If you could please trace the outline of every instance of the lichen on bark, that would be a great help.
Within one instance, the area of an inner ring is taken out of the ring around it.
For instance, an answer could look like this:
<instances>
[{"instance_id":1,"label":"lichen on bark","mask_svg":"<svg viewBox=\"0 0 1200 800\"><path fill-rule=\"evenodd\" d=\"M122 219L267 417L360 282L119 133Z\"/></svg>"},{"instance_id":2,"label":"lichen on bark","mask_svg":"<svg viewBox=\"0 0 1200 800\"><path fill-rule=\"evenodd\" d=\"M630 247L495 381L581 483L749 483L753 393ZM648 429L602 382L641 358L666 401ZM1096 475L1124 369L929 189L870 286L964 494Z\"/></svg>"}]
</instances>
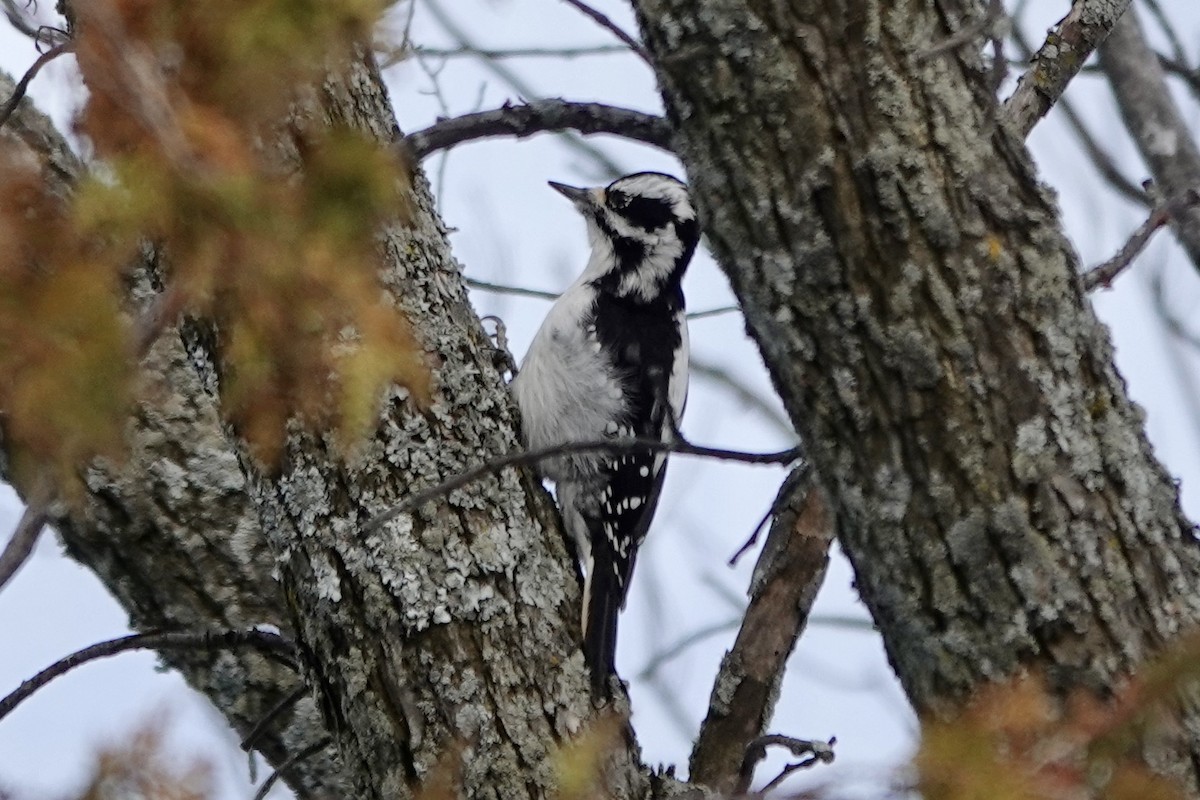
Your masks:
<instances>
[{"instance_id":1,"label":"lichen on bark","mask_svg":"<svg viewBox=\"0 0 1200 800\"><path fill-rule=\"evenodd\" d=\"M1114 368L1108 336L1080 290L1076 256L1020 142L998 125L987 69L969 51L927 56L930 46L982 12L981 4L966 2L887 3L874 0L785 4L759 0L638 0L635 4L685 165L718 260L729 276L777 388L831 496L842 545L854 564L860 592L881 629L890 659L916 708L925 714L950 715L980 686L1029 670L1047 674L1058 689L1108 690L1184 628L1200 622L1200 554L1170 478L1152 456L1138 411ZM1183 737L1158 748L1151 760L1196 787L1191 753L1200 754L1195 715L1186 717Z\"/></svg>"}]
</instances>

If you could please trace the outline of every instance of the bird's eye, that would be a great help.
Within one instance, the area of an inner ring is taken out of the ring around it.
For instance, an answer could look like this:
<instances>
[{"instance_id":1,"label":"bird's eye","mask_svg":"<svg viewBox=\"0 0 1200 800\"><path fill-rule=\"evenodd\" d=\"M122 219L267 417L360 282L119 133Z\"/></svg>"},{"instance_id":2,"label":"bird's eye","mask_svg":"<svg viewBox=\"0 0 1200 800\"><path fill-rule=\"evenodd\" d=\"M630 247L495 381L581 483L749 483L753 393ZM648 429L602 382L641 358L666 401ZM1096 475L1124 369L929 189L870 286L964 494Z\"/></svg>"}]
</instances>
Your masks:
<instances>
[{"instance_id":1,"label":"bird's eye","mask_svg":"<svg viewBox=\"0 0 1200 800\"><path fill-rule=\"evenodd\" d=\"M630 197L626 193L619 191L611 191L607 193L608 205L613 209L618 211L627 208L630 202Z\"/></svg>"}]
</instances>

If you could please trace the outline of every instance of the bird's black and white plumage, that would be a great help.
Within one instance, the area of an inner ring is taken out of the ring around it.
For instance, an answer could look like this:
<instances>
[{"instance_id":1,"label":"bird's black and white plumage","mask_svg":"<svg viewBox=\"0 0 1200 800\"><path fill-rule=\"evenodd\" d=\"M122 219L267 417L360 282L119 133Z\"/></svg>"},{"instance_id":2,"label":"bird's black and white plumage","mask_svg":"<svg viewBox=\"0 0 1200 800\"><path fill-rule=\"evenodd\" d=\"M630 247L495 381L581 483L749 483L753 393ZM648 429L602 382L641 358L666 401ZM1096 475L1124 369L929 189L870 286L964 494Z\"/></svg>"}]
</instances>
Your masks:
<instances>
[{"instance_id":1,"label":"bird's black and white plumage","mask_svg":"<svg viewBox=\"0 0 1200 800\"><path fill-rule=\"evenodd\" d=\"M666 438L681 416L687 392L688 341L681 279L699 239L698 221L684 184L669 175L646 172L625 176L602 188L580 189L551 182L551 186L571 200L586 220L592 254L582 274L556 301L539 330L512 385L522 416L526 443L531 449L611 437ZM618 611L623 607L637 554L657 506L665 472L666 454L642 452L616 454L591 452L560 457L542 464L543 473L554 481L565 524L577 548L586 575L583 624L584 650L597 694L605 694L609 676L613 674Z\"/></svg>"}]
</instances>

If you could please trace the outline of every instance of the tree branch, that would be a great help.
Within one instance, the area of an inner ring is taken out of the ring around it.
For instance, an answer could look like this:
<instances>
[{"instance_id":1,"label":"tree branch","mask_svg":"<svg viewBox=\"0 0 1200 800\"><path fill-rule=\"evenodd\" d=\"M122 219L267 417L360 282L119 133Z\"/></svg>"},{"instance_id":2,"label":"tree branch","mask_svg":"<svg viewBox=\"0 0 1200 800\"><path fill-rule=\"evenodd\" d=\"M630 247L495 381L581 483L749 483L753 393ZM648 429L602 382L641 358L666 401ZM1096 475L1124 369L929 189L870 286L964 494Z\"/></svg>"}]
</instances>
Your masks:
<instances>
[{"instance_id":1,"label":"tree branch","mask_svg":"<svg viewBox=\"0 0 1200 800\"><path fill-rule=\"evenodd\" d=\"M371 519L362 527L365 534L373 533L399 515L490 475L497 474L507 467L533 465L554 457L600 452L616 454L641 451L662 452L731 461L748 464L791 464L802 456L802 449L798 446L770 453L752 453L694 445L681 439L669 440L629 437L571 442L537 449L512 452L495 458L407 498Z\"/></svg>"},{"instance_id":2,"label":"tree branch","mask_svg":"<svg viewBox=\"0 0 1200 800\"><path fill-rule=\"evenodd\" d=\"M489 137L510 136L521 138L544 132L574 131L583 134L613 134L671 151L671 128L665 119L641 112L594 103L579 103L556 99L534 100L522 105L506 105L493 110L473 113L439 121L427 128L408 135L402 140L418 160L440 150L444 150L466 142Z\"/></svg>"},{"instance_id":3,"label":"tree branch","mask_svg":"<svg viewBox=\"0 0 1200 800\"><path fill-rule=\"evenodd\" d=\"M1200 204L1200 193L1195 189L1190 189L1181 196L1156 206L1145 221L1138 227L1125 244L1113 257L1085 273L1082 278L1085 290L1091 291L1099 287L1109 288L1113 280L1132 263L1135 258L1141 253L1157 230L1186 211Z\"/></svg>"},{"instance_id":4,"label":"tree branch","mask_svg":"<svg viewBox=\"0 0 1200 800\"><path fill-rule=\"evenodd\" d=\"M470 57L491 60L517 58L542 58L571 59L580 57L623 54L629 54L629 48L622 45L598 45L581 47L519 47L500 49L479 49L462 46L451 48L417 47L410 51L418 55L441 58ZM385 68L391 64L384 62L381 66Z\"/></svg>"},{"instance_id":5,"label":"tree branch","mask_svg":"<svg viewBox=\"0 0 1200 800\"><path fill-rule=\"evenodd\" d=\"M270 791L285 771L322 751L330 746L333 742L332 738L325 737L291 755L286 761L273 771L255 793L253 800L264 800Z\"/></svg>"},{"instance_id":6,"label":"tree branch","mask_svg":"<svg viewBox=\"0 0 1200 800\"><path fill-rule=\"evenodd\" d=\"M30 21L14 0L0 0L0 5L6 18L15 30L28 37L37 41L39 36L39 28Z\"/></svg>"},{"instance_id":7,"label":"tree branch","mask_svg":"<svg viewBox=\"0 0 1200 800\"><path fill-rule=\"evenodd\" d=\"M244 647L254 648L277 659L283 658L290 662L295 658L294 646L278 634L253 629L251 630L151 633L135 634L99 643L78 651L56 662L24 682L15 690L0 701L0 721L10 714L17 706L51 681L78 667L95 660L138 649L226 649Z\"/></svg>"},{"instance_id":8,"label":"tree branch","mask_svg":"<svg viewBox=\"0 0 1200 800\"><path fill-rule=\"evenodd\" d=\"M29 84L45 65L62 54L73 51L75 43L68 41L56 45L40 55L16 84L14 91L4 105L0 109L0 128L5 124L27 92Z\"/></svg>"},{"instance_id":9,"label":"tree branch","mask_svg":"<svg viewBox=\"0 0 1200 800\"><path fill-rule=\"evenodd\" d=\"M1170 198L1179 197L1200 185L1200 150L1169 90L1158 56L1147 43L1136 13L1131 10L1114 28L1111 35L1100 51L1100 65L1110 82L1127 129L1133 138L1162 196ZM1172 229L1195 266L1200 271L1200 210L1192 208L1174 217Z\"/></svg>"},{"instance_id":10,"label":"tree branch","mask_svg":"<svg viewBox=\"0 0 1200 800\"><path fill-rule=\"evenodd\" d=\"M610 18L580 0L563 0L590 18L603 28L611 33L628 47L647 64L654 66L649 54L639 42L613 22Z\"/></svg>"},{"instance_id":11,"label":"tree branch","mask_svg":"<svg viewBox=\"0 0 1200 800\"><path fill-rule=\"evenodd\" d=\"M766 756L768 747L773 746L783 747L802 760L787 765L757 795L764 796L777 787L794 772L811 767L818 763L833 763L835 756L832 748L837 742L836 737L831 737L828 742L816 740L805 740L777 734L770 734L759 737L748 747L743 764L741 780L739 784L738 795L744 794L748 791L753 778L754 767Z\"/></svg>"},{"instance_id":12,"label":"tree branch","mask_svg":"<svg viewBox=\"0 0 1200 800\"><path fill-rule=\"evenodd\" d=\"M47 507L53 492L48 481L43 478L27 498L27 505L10 540L0 555L0 590L19 571L31 554L41 532L48 520Z\"/></svg>"},{"instance_id":13,"label":"tree branch","mask_svg":"<svg viewBox=\"0 0 1200 800\"><path fill-rule=\"evenodd\" d=\"M1006 123L1023 139L1055 103L1095 49L1104 41L1130 4L1132 0L1075 0L1069 12L1048 35L1045 41L1034 57L1034 64L1019 80L1017 88L1004 104Z\"/></svg>"},{"instance_id":14,"label":"tree branch","mask_svg":"<svg viewBox=\"0 0 1200 800\"><path fill-rule=\"evenodd\" d=\"M1149 206L1153 203L1144 190L1124 175L1111 156L1099 143L1088 128L1084 121L1068 98L1062 96L1056 104L1059 112L1068 124L1095 168L1111 187L1123 196L1143 206ZM1012 32L1012 39L1023 59L1028 62L1034 57L1031 46L1017 25ZM1089 67L1084 71L1096 68Z\"/></svg>"},{"instance_id":15,"label":"tree branch","mask_svg":"<svg viewBox=\"0 0 1200 800\"><path fill-rule=\"evenodd\" d=\"M750 783L744 766L753 743L761 736L771 716L786 663L806 623L811 606L825 575L835 525L825 495L807 466L794 470L779 491L781 509L775 518L755 570L750 589L751 599L732 649L725 656L713 688L708 711L690 759L689 773L693 780L723 793L743 793ZM750 765L751 778L756 758Z\"/></svg>"},{"instance_id":16,"label":"tree branch","mask_svg":"<svg viewBox=\"0 0 1200 800\"><path fill-rule=\"evenodd\" d=\"M629 171L624 169L598 147L586 140L574 135L569 135L563 138L566 146L596 163L600 169L615 177L624 174ZM540 99L541 93L528 83L516 72L497 60L481 59L481 64L488 70L512 89L515 95L526 100ZM460 47L479 49L477 44L468 36L466 32L448 12L443 3L426 3L424 9Z\"/></svg>"}]
</instances>

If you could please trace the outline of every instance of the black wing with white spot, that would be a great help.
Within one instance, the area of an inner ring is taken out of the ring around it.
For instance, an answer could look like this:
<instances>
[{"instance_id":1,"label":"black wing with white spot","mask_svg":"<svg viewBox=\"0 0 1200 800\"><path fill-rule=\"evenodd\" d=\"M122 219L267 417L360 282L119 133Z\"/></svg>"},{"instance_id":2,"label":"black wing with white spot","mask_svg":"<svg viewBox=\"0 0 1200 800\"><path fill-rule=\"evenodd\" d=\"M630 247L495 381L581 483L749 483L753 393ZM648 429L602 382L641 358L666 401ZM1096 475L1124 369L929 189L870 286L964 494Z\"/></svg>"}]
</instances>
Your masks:
<instances>
[{"instance_id":1,"label":"black wing with white spot","mask_svg":"<svg viewBox=\"0 0 1200 800\"><path fill-rule=\"evenodd\" d=\"M613 455L602 469L596 518L589 520L591 547L585 615L585 652L599 688L614 671L615 645L618 613L624 605L639 547L646 536L658 503L665 476L666 458L662 452L637 451ZM612 436L663 439L681 412L686 390L687 342L681 294L659 304L634 303L608 296L598 300L596 333L624 379L629 410L626 418L606 431Z\"/></svg>"}]
</instances>

